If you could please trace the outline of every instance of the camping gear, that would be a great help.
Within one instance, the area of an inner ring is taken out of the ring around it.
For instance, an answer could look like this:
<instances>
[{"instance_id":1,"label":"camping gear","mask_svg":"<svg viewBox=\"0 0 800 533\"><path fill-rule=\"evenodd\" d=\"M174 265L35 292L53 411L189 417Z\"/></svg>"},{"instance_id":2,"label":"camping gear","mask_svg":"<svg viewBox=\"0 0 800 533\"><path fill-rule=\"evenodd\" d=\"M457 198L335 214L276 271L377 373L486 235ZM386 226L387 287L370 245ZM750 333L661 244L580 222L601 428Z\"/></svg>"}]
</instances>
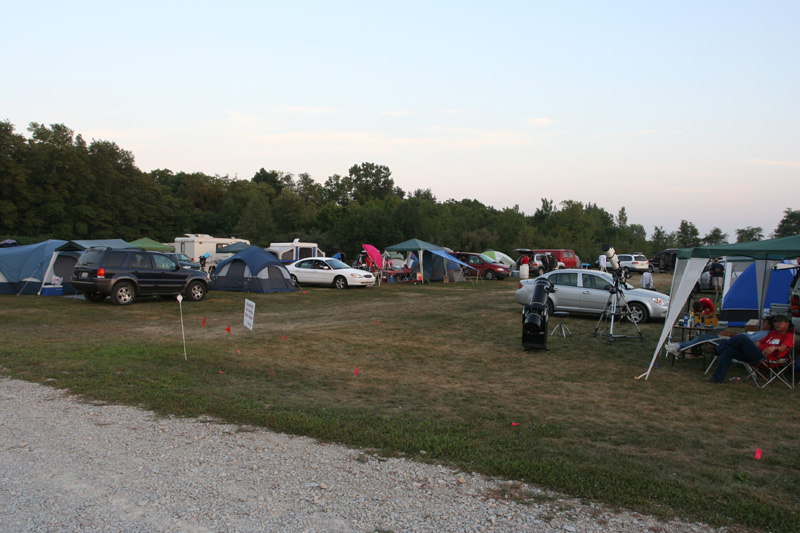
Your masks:
<instances>
[{"instance_id":1,"label":"camping gear","mask_svg":"<svg viewBox=\"0 0 800 533\"><path fill-rule=\"evenodd\" d=\"M741 243L716 245L703 247L685 248L678 250L670 297L670 305L663 329L647 371L637 378L648 378L662 347L670 335L672 328L692 293L709 259L722 256L735 255L751 257L755 260L758 303L758 309L763 309L763 303L766 296L766 289L772 270L772 266L781 260L800 257L800 235L774 239Z\"/></svg>"},{"instance_id":2,"label":"camping gear","mask_svg":"<svg viewBox=\"0 0 800 533\"><path fill-rule=\"evenodd\" d=\"M231 257L219 263L212 279L212 289L217 290L266 293L273 292L287 292L296 290L286 267L272 254L256 246L250 246Z\"/></svg>"},{"instance_id":3,"label":"camping gear","mask_svg":"<svg viewBox=\"0 0 800 533\"><path fill-rule=\"evenodd\" d=\"M62 240L48 240L41 243L4 248L0 249L0 294L37 294L47 278L45 276L54 254L55 250L66 242Z\"/></svg>"},{"instance_id":4,"label":"camping gear","mask_svg":"<svg viewBox=\"0 0 800 533\"><path fill-rule=\"evenodd\" d=\"M445 252L444 248L418 239L412 239L387 247L385 251L409 252L413 252L417 253L419 259L418 272L422 273L424 279L431 281L442 281L445 277L447 265L445 259L440 256L435 256L430 252L435 251ZM412 267L412 272L417 267Z\"/></svg>"},{"instance_id":5,"label":"camping gear","mask_svg":"<svg viewBox=\"0 0 800 533\"><path fill-rule=\"evenodd\" d=\"M758 286L756 268L756 264L750 264L737 278L724 297L719 315L720 320L727 320L730 326L743 327L748 320L759 317L759 307L762 309L770 307L775 304L782 305L788 305L788 301L791 282L796 270L779 270L771 272L762 305L759 301Z\"/></svg>"}]
</instances>

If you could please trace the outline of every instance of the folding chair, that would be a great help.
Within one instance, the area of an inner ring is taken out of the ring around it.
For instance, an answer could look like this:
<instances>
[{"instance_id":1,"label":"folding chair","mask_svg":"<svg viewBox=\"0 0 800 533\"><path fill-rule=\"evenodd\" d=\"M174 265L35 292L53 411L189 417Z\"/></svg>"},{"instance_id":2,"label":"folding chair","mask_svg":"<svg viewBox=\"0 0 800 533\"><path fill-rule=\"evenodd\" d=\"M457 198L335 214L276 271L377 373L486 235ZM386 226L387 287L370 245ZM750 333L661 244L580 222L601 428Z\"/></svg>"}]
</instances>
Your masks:
<instances>
[{"instance_id":1,"label":"folding chair","mask_svg":"<svg viewBox=\"0 0 800 533\"><path fill-rule=\"evenodd\" d=\"M756 364L744 364L750 374L748 377L752 377L756 383L760 388L764 388L770 384L777 381L781 382L791 389L795 389L795 380L796 348L794 344L787 355L779 359L774 360L764 359Z\"/></svg>"}]
</instances>

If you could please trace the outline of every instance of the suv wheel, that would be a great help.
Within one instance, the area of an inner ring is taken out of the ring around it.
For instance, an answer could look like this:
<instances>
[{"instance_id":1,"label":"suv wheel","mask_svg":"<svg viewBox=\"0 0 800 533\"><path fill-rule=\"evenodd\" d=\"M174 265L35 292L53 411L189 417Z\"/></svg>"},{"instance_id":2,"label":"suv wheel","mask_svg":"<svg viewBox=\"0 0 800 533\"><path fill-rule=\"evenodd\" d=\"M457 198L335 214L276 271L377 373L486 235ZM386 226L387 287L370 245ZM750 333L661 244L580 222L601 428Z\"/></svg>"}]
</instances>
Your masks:
<instances>
[{"instance_id":1,"label":"suv wheel","mask_svg":"<svg viewBox=\"0 0 800 533\"><path fill-rule=\"evenodd\" d=\"M198 302L204 300L206 293L206 287L202 282L196 281L190 284L187 289L186 293L188 298L192 301Z\"/></svg>"},{"instance_id":2,"label":"suv wheel","mask_svg":"<svg viewBox=\"0 0 800 533\"><path fill-rule=\"evenodd\" d=\"M495 279L495 275L494 271L490 270L486 270L484 276L486 280L491 280Z\"/></svg>"},{"instance_id":3,"label":"suv wheel","mask_svg":"<svg viewBox=\"0 0 800 533\"><path fill-rule=\"evenodd\" d=\"M135 290L133 285L129 282L120 282L114 286L112 297L114 303L118 305L129 305L135 300Z\"/></svg>"}]
</instances>

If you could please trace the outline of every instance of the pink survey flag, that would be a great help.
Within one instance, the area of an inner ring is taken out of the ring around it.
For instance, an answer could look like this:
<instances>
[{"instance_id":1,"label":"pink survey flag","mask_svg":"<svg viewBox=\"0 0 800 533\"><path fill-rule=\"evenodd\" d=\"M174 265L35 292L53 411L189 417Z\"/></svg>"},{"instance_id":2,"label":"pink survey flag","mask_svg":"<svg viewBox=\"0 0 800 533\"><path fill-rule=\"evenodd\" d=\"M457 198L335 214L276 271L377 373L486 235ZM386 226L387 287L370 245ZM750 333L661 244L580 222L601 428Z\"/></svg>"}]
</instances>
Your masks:
<instances>
[{"instance_id":1,"label":"pink survey flag","mask_svg":"<svg viewBox=\"0 0 800 533\"><path fill-rule=\"evenodd\" d=\"M206 317L203 317L201 325L201 327L204 327L206 323Z\"/></svg>"},{"instance_id":2,"label":"pink survey flag","mask_svg":"<svg viewBox=\"0 0 800 533\"><path fill-rule=\"evenodd\" d=\"M762 457L762 450L760 449L756 449L755 454L755 459L760 460Z\"/></svg>"},{"instance_id":3,"label":"pink survey flag","mask_svg":"<svg viewBox=\"0 0 800 533\"><path fill-rule=\"evenodd\" d=\"M520 425L519 424L518 422L517 422L512 422L511 425L515 427Z\"/></svg>"},{"instance_id":4,"label":"pink survey flag","mask_svg":"<svg viewBox=\"0 0 800 533\"><path fill-rule=\"evenodd\" d=\"M225 330L229 335L231 332L230 326L229 326L225 328Z\"/></svg>"},{"instance_id":5,"label":"pink survey flag","mask_svg":"<svg viewBox=\"0 0 800 533\"><path fill-rule=\"evenodd\" d=\"M358 367L356 367L354 373L354 375L358 375L359 372Z\"/></svg>"}]
</instances>

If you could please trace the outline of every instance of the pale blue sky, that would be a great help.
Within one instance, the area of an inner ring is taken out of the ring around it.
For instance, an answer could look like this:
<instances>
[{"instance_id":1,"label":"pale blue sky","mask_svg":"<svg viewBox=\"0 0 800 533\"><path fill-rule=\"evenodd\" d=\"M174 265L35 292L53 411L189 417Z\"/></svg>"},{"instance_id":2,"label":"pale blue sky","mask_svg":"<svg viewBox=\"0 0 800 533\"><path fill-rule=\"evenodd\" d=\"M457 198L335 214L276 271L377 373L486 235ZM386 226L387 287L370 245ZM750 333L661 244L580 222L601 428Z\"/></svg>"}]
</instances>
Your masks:
<instances>
[{"instance_id":1,"label":"pale blue sky","mask_svg":"<svg viewBox=\"0 0 800 533\"><path fill-rule=\"evenodd\" d=\"M735 239L735 228L760 225L769 236L787 208L800 209L800 68L800 1L628 1L390 2L345 1L274 2L7 2L3 9L0 114L24 133L29 122L63 123L88 139L112 140L133 153L142 171L158 168L251 178L261 167L311 175L318 183L363 161L389 166L396 184L407 191L429 187L438 200L472 198L497 208L516 206L531 215L543 199L593 202L615 215L624 205L630 222L674 232L682 219L693 221L703 235L716 225Z\"/></svg>"}]
</instances>

